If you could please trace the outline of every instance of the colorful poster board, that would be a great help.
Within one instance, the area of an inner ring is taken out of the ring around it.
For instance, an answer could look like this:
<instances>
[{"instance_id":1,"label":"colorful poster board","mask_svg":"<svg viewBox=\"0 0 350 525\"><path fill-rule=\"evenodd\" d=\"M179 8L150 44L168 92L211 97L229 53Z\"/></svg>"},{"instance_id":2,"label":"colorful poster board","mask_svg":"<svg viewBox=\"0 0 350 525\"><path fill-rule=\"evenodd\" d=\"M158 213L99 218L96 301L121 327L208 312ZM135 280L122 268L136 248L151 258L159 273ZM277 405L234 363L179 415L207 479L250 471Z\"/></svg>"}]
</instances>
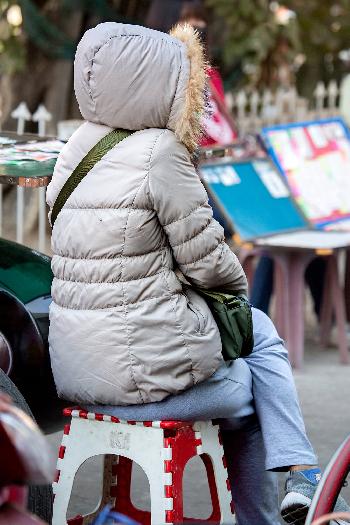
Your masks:
<instances>
[{"instance_id":1,"label":"colorful poster board","mask_svg":"<svg viewBox=\"0 0 350 525\"><path fill-rule=\"evenodd\" d=\"M262 137L269 153L276 165L287 181L293 197L305 216L315 227L325 229L341 229L350 230L350 134L342 119L338 118L324 120L289 124L266 128L262 129Z\"/></svg>"},{"instance_id":2,"label":"colorful poster board","mask_svg":"<svg viewBox=\"0 0 350 525\"><path fill-rule=\"evenodd\" d=\"M285 182L271 162L267 159L262 159L238 161L230 161L224 159L220 162L205 163L200 166L200 173L203 181L211 197L222 212L225 218L242 240L254 240L261 237L308 228L309 224L300 212L291 197L290 192Z\"/></svg>"}]
</instances>

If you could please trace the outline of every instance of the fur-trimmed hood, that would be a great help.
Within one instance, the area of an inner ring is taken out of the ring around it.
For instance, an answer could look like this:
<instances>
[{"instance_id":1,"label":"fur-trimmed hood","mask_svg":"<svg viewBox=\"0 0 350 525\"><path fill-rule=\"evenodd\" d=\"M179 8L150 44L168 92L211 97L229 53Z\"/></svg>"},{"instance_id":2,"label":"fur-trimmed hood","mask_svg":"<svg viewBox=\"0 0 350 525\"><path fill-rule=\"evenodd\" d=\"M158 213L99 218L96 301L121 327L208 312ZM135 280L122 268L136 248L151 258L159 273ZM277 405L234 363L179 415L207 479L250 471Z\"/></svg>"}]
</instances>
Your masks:
<instances>
[{"instance_id":1,"label":"fur-trimmed hood","mask_svg":"<svg viewBox=\"0 0 350 525\"><path fill-rule=\"evenodd\" d=\"M94 123L104 124L114 128L137 130L148 128L167 128L174 131L178 139L192 152L196 147L201 130L200 123L205 103L206 67L203 50L198 35L190 25L177 25L169 35L139 26L116 23L103 23L86 32L78 45L74 69L74 83L76 95L83 118Z\"/></svg>"}]
</instances>

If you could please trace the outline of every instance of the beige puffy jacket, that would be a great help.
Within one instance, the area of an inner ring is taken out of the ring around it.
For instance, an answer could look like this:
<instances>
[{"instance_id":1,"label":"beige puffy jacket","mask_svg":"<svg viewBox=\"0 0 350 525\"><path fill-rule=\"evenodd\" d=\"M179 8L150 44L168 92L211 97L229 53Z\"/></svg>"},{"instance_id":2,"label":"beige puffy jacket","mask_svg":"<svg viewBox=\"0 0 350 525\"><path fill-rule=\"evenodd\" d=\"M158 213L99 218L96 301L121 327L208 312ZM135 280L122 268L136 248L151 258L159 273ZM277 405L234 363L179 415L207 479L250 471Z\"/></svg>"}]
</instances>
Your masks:
<instances>
[{"instance_id":1,"label":"beige puffy jacket","mask_svg":"<svg viewBox=\"0 0 350 525\"><path fill-rule=\"evenodd\" d=\"M205 302L195 293L184 289L175 272L179 269L189 281L198 286L246 292L246 280L238 260L225 243L221 226L213 219L206 193L191 162L189 150L194 148L198 130L198 116L203 107L204 66L198 39L189 27L177 28L172 36L140 27L106 22L87 32L78 46L75 63L75 91L85 122L63 148L46 195L51 209L62 186L80 161L95 144L113 128L123 128L137 131L118 144L98 162L70 196L55 222L52 233L53 301L50 312L50 351L53 372L59 396L76 402L120 405L153 402L184 390L209 377L222 363L220 337L214 320Z\"/></svg>"}]
</instances>

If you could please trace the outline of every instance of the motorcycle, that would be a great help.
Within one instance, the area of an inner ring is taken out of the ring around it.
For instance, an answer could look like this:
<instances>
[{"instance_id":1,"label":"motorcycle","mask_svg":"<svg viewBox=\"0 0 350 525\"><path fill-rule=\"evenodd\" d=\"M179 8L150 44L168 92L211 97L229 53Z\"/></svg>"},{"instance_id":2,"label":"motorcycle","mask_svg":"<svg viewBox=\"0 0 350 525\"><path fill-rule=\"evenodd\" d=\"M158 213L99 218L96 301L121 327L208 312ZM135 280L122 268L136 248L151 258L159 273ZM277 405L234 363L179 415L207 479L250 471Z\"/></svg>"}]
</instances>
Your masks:
<instances>
[{"instance_id":1,"label":"motorcycle","mask_svg":"<svg viewBox=\"0 0 350 525\"><path fill-rule=\"evenodd\" d=\"M44 525L46 524L27 510L29 492L28 485L39 484L48 485L53 479L55 470L54 459L44 437L32 418L13 405L12 400L4 394L0 394L0 525Z\"/></svg>"},{"instance_id":2,"label":"motorcycle","mask_svg":"<svg viewBox=\"0 0 350 525\"><path fill-rule=\"evenodd\" d=\"M0 375L6 374L25 398L41 429L52 433L63 426L62 408L66 405L58 400L51 371L48 346L49 308L51 301L51 286L53 277L51 269L51 258L25 246L0 238Z\"/></svg>"}]
</instances>

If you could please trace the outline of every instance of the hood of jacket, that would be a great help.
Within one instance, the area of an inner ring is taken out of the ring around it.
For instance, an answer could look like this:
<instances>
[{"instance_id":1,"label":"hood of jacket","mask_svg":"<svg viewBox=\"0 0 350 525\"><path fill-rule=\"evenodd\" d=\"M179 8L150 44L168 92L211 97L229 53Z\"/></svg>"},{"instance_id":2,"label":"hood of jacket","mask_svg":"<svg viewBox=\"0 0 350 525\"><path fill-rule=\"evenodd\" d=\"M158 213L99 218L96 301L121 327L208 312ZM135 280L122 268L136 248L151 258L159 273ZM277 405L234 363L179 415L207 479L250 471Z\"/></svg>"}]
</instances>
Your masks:
<instances>
[{"instance_id":1,"label":"hood of jacket","mask_svg":"<svg viewBox=\"0 0 350 525\"><path fill-rule=\"evenodd\" d=\"M76 96L84 120L117 128L140 130L147 128L167 128L173 131L179 140L192 152L196 147L201 131L200 123L205 104L206 67L203 50L198 34L189 24L178 25L168 34L138 26L110 22L101 24L87 31L82 38L77 49L74 68L74 84Z\"/></svg>"}]
</instances>

